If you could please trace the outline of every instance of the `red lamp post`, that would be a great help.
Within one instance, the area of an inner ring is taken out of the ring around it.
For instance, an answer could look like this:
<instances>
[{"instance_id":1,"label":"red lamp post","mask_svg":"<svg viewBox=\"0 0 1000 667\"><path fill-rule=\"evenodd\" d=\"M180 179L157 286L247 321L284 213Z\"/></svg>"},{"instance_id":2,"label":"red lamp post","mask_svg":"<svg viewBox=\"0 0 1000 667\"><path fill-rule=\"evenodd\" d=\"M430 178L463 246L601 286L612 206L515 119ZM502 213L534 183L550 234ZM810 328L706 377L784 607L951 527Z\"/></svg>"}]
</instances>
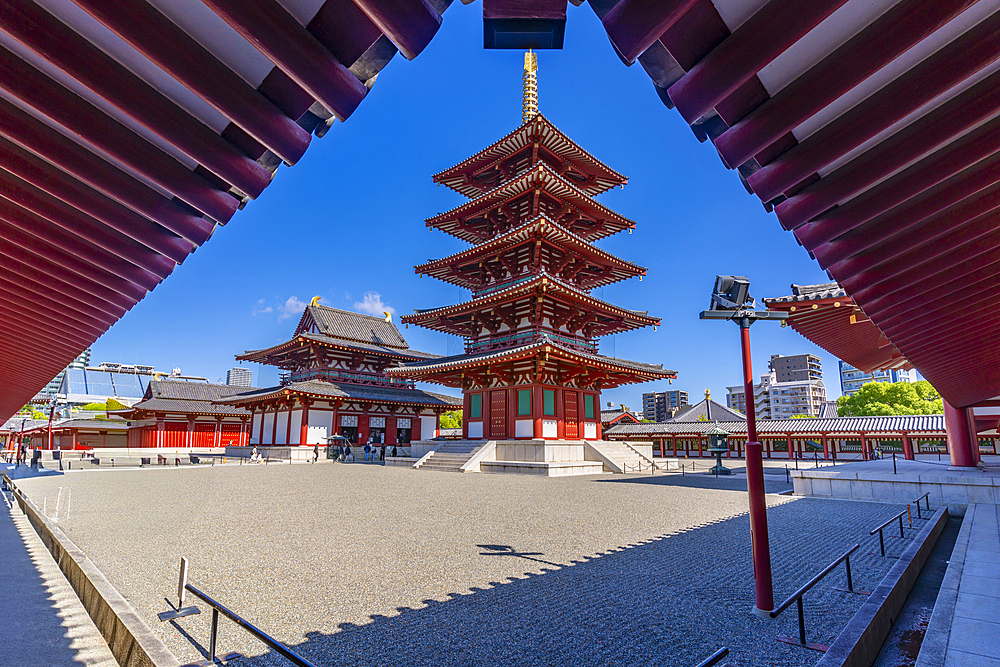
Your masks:
<instances>
[{"instance_id":1,"label":"red lamp post","mask_svg":"<svg viewBox=\"0 0 1000 667\"><path fill-rule=\"evenodd\" d=\"M727 319L735 322L740 326L743 372L748 437L745 456L755 585L755 604L753 612L765 618L774 608L773 592L762 456L762 446L758 441L755 418L749 327L757 319L787 319L788 313L774 311L753 311L754 301L748 291L750 282L743 276L717 276L715 289L712 296L711 309L700 314L701 319Z\"/></svg>"}]
</instances>

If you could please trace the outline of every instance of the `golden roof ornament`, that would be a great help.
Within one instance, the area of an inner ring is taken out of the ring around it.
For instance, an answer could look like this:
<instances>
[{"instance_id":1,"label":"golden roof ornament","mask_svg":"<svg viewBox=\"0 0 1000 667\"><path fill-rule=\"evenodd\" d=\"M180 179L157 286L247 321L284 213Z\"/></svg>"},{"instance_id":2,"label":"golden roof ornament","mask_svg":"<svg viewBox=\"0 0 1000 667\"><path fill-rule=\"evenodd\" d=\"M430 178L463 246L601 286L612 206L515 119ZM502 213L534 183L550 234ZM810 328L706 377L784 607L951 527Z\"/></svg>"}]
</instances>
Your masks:
<instances>
[{"instance_id":1,"label":"golden roof ornament","mask_svg":"<svg viewBox=\"0 0 1000 667\"><path fill-rule=\"evenodd\" d=\"M523 82L523 92L522 123L526 123L539 114L538 107L537 78L537 54L529 50L524 57Z\"/></svg>"}]
</instances>

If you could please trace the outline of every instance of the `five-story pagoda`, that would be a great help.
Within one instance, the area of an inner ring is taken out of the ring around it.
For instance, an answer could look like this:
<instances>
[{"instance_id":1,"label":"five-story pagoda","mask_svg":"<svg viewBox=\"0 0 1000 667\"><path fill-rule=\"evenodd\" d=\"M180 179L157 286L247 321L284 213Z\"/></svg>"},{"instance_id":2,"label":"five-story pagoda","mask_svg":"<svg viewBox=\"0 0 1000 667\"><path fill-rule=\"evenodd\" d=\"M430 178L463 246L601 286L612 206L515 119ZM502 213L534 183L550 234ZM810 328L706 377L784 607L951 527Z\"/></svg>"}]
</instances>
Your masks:
<instances>
[{"instance_id":1,"label":"five-story pagoda","mask_svg":"<svg viewBox=\"0 0 1000 667\"><path fill-rule=\"evenodd\" d=\"M472 298L462 304L417 311L402 321L466 338L466 354L404 364L386 371L390 375L463 388L463 436L468 439L600 440L600 393L603 389L676 376L662 367L599 355L596 338L661 323L644 312L624 309L591 296L590 290L645 273L645 269L596 247L593 242L633 227L635 223L595 201L593 197L628 180L593 157L538 113L535 89L535 53L525 56L525 99L523 124L502 139L459 164L434 176L434 180L470 198L464 205L426 220L427 225L474 244L465 251L415 267L416 272L472 290Z\"/></svg>"}]
</instances>

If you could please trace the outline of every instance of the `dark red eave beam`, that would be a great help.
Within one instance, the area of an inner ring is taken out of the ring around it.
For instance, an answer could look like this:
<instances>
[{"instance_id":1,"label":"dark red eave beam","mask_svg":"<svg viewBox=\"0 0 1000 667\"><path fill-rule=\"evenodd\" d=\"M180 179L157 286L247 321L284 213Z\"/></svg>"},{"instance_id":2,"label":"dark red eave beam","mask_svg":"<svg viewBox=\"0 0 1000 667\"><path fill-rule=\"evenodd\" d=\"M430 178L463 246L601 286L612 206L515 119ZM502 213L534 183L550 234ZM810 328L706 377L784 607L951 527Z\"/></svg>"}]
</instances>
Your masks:
<instances>
[{"instance_id":1,"label":"dark red eave beam","mask_svg":"<svg viewBox=\"0 0 1000 667\"><path fill-rule=\"evenodd\" d=\"M976 0L936 0L932 4L922 0L903 0L807 71L772 96L751 113L717 138L714 142L724 162L732 168L743 164L878 70L976 2Z\"/></svg>"},{"instance_id":2,"label":"dark red eave beam","mask_svg":"<svg viewBox=\"0 0 1000 667\"><path fill-rule=\"evenodd\" d=\"M658 40L675 22L700 0L621 0L603 17L602 22L610 39L618 52L630 64Z\"/></svg>"},{"instance_id":3,"label":"dark red eave beam","mask_svg":"<svg viewBox=\"0 0 1000 667\"><path fill-rule=\"evenodd\" d=\"M692 124L704 116L848 0L812 0L804 4L798 0L770 0L760 9L668 89L668 95L686 121Z\"/></svg>"},{"instance_id":4,"label":"dark red eave beam","mask_svg":"<svg viewBox=\"0 0 1000 667\"><path fill-rule=\"evenodd\" d=\"M355 3L365 14L393 43L407 59L412 60L427 46L441 25L442 17L426 0L355 0Z\"/></svg>"},{"instance_id":5,"label":"dark red eave beam","mask_svg":"<svg viewBox=\"0 0 1000 667\"><path fill-rule=\"evenodd\" d=\"M275 0L259 0L251 5L243 0L202 0L218 15L277 66L283 72L340 120L344 120L352 114L367 93L366 87L341 63L303 26Z\"/></svg>"},{"instance_id":6,"label":"dark red eave beam","mask_svg":"<svg viewBox=\"0 0 1000 667\"><path fill-rule=\"evenodd\" d=\"M837 118L750 176L748 182L755 193L764 201L769 201L790 190L825 166L851 151L922 106L1000 58L1000 14L994 14Z\"/></svg>"}]
</instances>

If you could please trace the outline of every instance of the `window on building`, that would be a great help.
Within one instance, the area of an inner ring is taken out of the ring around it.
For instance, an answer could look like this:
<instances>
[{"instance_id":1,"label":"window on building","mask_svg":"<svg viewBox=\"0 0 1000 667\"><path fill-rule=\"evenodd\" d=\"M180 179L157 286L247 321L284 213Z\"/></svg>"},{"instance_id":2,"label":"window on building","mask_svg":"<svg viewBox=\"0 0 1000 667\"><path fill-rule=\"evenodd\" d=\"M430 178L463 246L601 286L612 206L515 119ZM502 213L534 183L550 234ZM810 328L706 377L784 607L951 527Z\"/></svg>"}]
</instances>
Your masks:
<instances>
[{"instance_id":1,"label":"window on building","mask_svg":"<svg viewBox=\"0 0 1000 667\"><path fill-rule=\"evenodd\" d=\"M594 396L590 395L584 395L585 411L585 419L594 419L595 415L594 404Z\"/></svg>"},{"instance_id":2,"label":"window on building","mask_svg":"<svg viewBox=\"0 0 1000 667\"><path fill-rule=\"evenodd\" d=\"M482 418L482 394L472 394L470 397L470 418Z\"/></svg>"},{"instance_id":3,"label":"window on building","mask_svg":"<svg viewBox=\"0 0 1000 667\"><path fill-rule=\"evenodd\" d=\"M554 390L543 390L543 414L546 416L555 416L555 409Z\"/></svg>"},{"instance_id":4,"label":"window on building","mask_svg":"<svg viewBox=\"0 0 1000 667\"><path fill-rule=\"evenodd\" d=\"M518 416L531 415L531 390L518 390L517 394L518 400Z\"/></svg>"}]
</instances>

